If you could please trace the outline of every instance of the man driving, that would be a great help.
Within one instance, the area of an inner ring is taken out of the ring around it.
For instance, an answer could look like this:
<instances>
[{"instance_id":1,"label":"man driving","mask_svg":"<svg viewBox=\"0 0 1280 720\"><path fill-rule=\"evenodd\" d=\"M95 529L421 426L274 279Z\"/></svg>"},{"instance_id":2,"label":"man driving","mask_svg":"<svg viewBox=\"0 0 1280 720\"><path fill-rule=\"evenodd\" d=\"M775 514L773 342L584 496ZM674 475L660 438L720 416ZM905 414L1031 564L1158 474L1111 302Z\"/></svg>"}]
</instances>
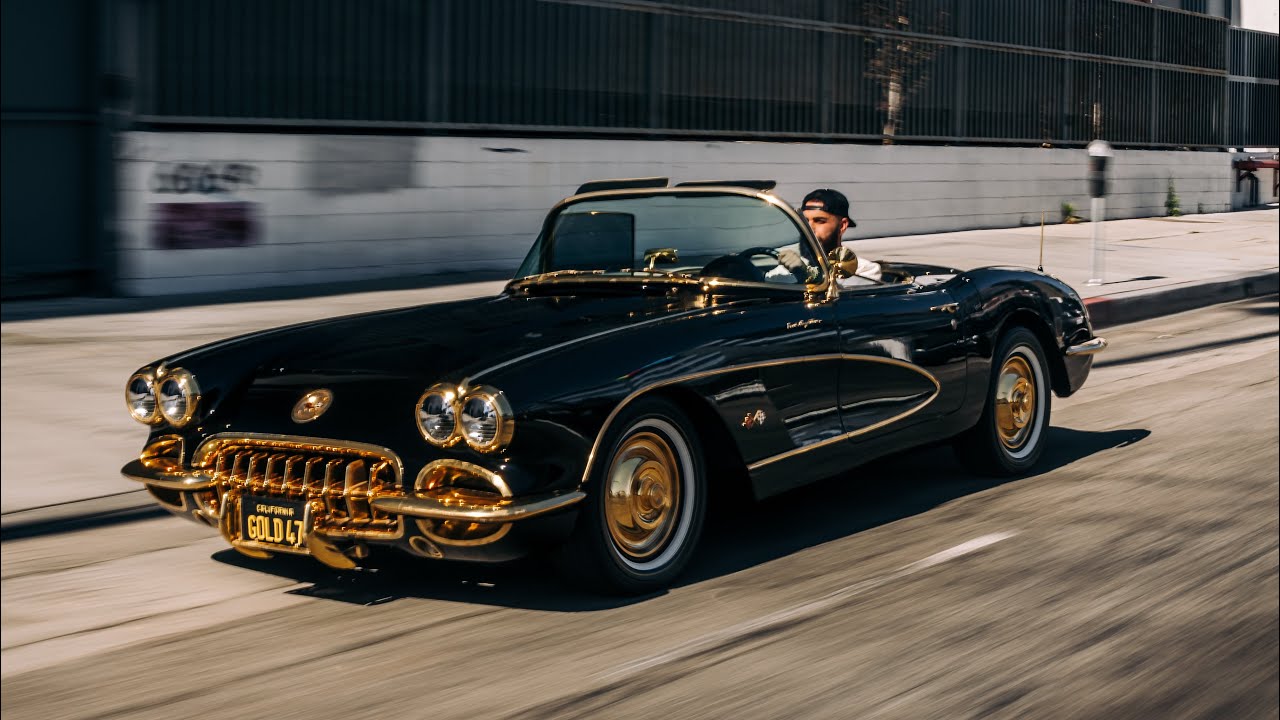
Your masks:
<instances>
[{"instance_id":1,"label":"man driving","mask_svg":"<svg viewBox=\"0 0 1280 720\"><path fill-rule=\"evenodd\" d=\"M851 226L857 225L849 216L849 203L845 195L833 189L822 188L814 190L805 196L799 209L808 222L823 251L833 263L853 253L843 245L843 234ZM881 278L881 269L878 263L857 257L857 267L852 277L837 279L843 285L865 284L866 280L878 282ZM791 249L782 249L779 254L783 266L789 272L801 275L810 264L799 252Z\"/></svg>"}]
</instances>

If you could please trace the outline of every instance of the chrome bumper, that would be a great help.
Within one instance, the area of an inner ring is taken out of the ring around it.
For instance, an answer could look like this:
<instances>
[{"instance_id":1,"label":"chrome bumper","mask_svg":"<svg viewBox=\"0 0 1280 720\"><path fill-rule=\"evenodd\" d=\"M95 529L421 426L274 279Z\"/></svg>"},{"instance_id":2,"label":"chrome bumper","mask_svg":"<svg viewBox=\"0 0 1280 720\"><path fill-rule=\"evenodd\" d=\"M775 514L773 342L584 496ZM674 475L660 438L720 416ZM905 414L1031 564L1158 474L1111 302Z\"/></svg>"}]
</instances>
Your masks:
<instances>
[{"instance_id":1,"label":"chrome bumper","mask_svg":"<svg viewBox=\"0 0 1280 720\"><path fill-rule=\"evenodd\" d=\"M1105 349L1108 344L1104 337L1095 337L1087 342L1067 347L1063 354L1067 357L1089 355L1097 353Z\"/></svg>"}]
</instances>

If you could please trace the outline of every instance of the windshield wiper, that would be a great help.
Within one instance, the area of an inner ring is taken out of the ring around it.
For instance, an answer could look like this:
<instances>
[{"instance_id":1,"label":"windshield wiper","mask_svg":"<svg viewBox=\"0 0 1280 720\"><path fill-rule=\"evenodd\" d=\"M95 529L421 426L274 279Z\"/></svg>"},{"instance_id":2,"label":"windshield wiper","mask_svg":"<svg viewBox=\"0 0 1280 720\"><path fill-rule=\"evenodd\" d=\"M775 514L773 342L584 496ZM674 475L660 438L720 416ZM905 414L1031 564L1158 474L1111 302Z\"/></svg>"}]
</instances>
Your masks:
<instances>
[{"instance_id":1,"label":"windshield wiper","mask_svg":"<svg viewBox=\"0 0 1280 720\"><path fill-rule=\"evenodd\" d=\"M620 272L630 273L631 277L643 276L647 276L667 278L694 279L690 275L658 269L627 269Z\"/></svg>"},{"instance_id":2,"label":"windshield wiper","mask_svg":"<svg viewBox=\"0 0 1280 720\"><path fill-rule=\"evenodd\" d=\"M509 286L513 288L523 288L565 278L571 279L584 277L597 278L607 281L615 280L652 279L662 281L673 281L683 284L700 284L702 280L684 274L655 269L653 270L628 268L614 271L598 270L584 270L570 269L546 272L513 280Z\"/></svg>"},{"instance_id":3,"label":"windshield wiper","mask_svg":"<svg viewBox=\"0 0 1280 720\"><path fill-rule=\"evenodd\" d=\"M606 272L603 270L592 270L565 269L561 270L553 271L528 276L511 281L511 286L521 286L527 284L532 284L555 279L559 277L567 277L589 275L602 275Z\"/></svg>"}]
</instances>

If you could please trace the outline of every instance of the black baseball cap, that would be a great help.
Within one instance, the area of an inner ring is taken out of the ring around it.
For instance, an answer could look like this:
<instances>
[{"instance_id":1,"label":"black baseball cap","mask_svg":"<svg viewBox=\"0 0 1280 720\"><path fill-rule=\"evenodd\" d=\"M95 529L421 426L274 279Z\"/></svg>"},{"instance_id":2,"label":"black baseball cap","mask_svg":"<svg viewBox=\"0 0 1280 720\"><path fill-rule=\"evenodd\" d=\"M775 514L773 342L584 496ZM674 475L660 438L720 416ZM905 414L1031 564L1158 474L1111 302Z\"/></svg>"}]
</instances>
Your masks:
<instances>
[{"instance_id":1,"label":"black baseball cap","mask_svg":"<svg viewBox=\"0 0 1280 720\"><path fill-rule=\"evenodd\" d=\"M801 211L808 209L820 210L849 220L850 226L856 227L856 222L849 216L849 202L845 195L836 190L828 188L814 190L805 196L801 204Z\"/></svg>"}]
</instances>

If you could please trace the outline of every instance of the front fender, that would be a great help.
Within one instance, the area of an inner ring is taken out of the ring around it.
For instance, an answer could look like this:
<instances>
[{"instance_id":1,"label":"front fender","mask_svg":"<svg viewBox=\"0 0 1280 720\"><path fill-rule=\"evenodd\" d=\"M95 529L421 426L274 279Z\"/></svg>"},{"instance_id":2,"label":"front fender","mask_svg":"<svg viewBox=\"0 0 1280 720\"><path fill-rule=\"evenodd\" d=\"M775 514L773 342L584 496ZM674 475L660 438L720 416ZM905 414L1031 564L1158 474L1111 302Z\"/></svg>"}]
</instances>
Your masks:
<instances>
[{"instance_id":1,"label":"front fender","mask_svg":"<svg viewBox=\"0 0 1280 720\"><path fill-rule=\"evenodd\" d=\"M985 381L989 378L993 351L1001 336L1013 325L1026 327L1036 333L1046 353L1055 394L1065 398L1079 390L1088 377L1092 362L1092 355L1067 357L1066 348L1089 342L1094 337L1086 306L1081 298L1069 285L1050 275L1019 268L993 267L970 271L965 274L978 293L978 301L972 313L966 318L964 330L975 341L974 375L982 384L977 390L985 394Z\"/></svg>"}]
</instances>

